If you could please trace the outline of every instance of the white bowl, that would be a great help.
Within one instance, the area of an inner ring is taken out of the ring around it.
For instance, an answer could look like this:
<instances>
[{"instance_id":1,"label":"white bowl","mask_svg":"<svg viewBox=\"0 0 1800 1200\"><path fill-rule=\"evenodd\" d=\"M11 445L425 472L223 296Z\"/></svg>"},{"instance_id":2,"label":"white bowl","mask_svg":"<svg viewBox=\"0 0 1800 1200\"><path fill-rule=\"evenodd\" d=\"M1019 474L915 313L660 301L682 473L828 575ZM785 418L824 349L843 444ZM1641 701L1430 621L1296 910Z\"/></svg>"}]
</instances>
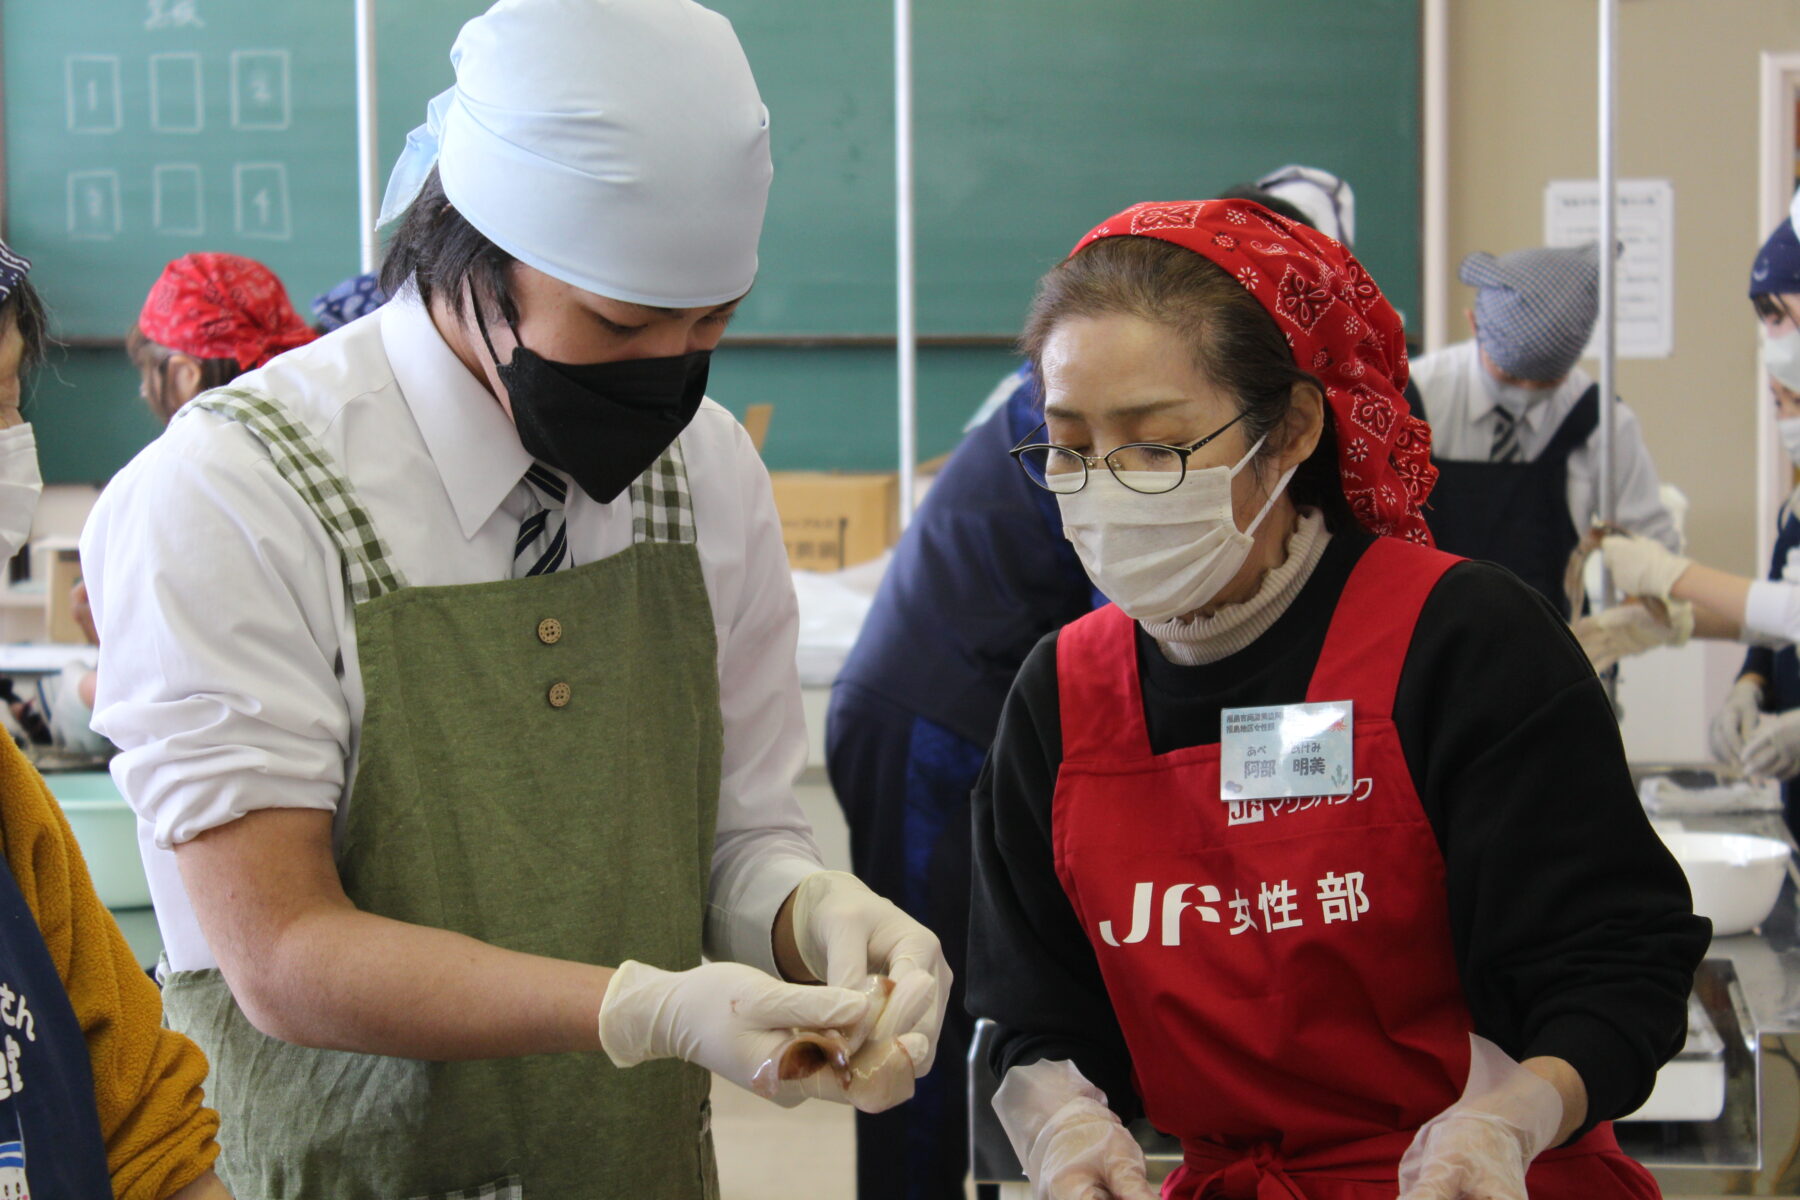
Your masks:
<instances>
[{"instance_id":1,"label":"white bowl","mask_svg":"<svg viewBox=\"0 0 1800 1200\"><path fill-rule=\"evenodd\" d=\"M1664 833L1664 840L1688 877L1696 913L1713 921L1714 936L1729 936L1749 932L1767 917L1778 897L1787 872L1788 846L1780 840L1747 835L1684 831Z\"/></svg>"},{"instance_id":2,"label":"white bowl","mask_svg":"<svg viewBox=\"0 0 1800 1200\"><path fill-rule=\"evenodd\" d=\"M151 897L139 850L136 816L119 793L107 771L76 772L54 772L44 777L52 793L56 796L69 821L101 902L110 909L149 908Z\"/></svg>"}]
</instances>

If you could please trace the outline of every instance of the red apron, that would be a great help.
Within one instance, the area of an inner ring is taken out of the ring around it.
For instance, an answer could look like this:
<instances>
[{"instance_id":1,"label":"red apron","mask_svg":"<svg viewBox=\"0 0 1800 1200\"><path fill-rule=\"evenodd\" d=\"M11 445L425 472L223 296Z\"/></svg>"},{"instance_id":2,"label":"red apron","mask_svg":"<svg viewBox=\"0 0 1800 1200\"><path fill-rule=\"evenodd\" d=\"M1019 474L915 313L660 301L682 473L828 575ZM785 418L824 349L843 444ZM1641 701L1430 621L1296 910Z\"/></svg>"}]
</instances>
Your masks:
<instances>
[{"instance_id":1,"label":"red apron","mask_svg":"<svg viewBox=\"0 0 1800 1200\"><path fill-rule=\"evenodd\" d=\"M1110 605L1064 628L1058 640L1058 670L1064 752L1053 802L1053 844L1058 876L1088 934L1133 1060L1134 1081L1151 1124L1183 1141L1186 1164L1164 1185L1165 1198L1394 1200L1399 1159L1419 1126L1458 1099L1467 1075L1471 1025L1451 944L1443 859L1407 767L1391 714L1400 672L1426 596L1456 558L1385 537L1364 552L1340 600L1304 700L1353 702L1354 790L1343 796L1228 803L1221 800L1218 743L1152 755L1144 716L1132 620ZM1619 1151L1607 1124L1569 1147L1540 1156L1528 1179L1534 1199L1657 1198L1651 1176Z\"/></svg>"}]
</instances>

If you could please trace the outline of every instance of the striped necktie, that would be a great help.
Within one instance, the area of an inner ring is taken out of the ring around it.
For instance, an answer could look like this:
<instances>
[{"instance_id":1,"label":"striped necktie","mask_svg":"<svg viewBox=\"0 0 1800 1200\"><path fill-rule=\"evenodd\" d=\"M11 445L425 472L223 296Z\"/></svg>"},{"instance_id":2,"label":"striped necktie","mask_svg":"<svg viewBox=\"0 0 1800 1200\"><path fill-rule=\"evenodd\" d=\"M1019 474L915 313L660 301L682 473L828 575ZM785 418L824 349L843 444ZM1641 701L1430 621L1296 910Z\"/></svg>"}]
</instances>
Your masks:
<instances>
[{"instance_id":1,"label":"striped necktie","mask_svg":"<svg viewBox=\"0 0 1800 1200\"><path fill-rule=\"evenodd\" d=\"M1491 452L1490 461L1498 463L1520 463L1523 457L1518 435L1517 418L1505 408L1495 407L1493 411L1495 422L1495 433Z\"/></svg>"},{"instance_id":2,"label":"striped necktie","mask_svg":"<svg viewBox=\"0 0 1800 1200\"><path fill-rule=\"evenodd\" d=\"M515 544L515 560L511 577L520 578L550 573L560 569L567 559L566 526L564 508L567 492L567 484L540 463L534 462L523 477L528 486L527 493L535 509L522 520Z\"/></svg>"}]
</instances>

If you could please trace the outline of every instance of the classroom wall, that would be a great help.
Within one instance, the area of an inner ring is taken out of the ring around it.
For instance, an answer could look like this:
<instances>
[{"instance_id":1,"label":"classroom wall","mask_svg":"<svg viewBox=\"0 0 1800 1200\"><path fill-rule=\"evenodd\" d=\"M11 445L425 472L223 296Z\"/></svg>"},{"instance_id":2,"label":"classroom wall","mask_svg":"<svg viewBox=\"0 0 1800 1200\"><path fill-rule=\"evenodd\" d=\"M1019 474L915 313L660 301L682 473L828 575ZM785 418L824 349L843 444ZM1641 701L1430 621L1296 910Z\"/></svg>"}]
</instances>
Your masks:
<instances>
[{"instance_id":1,"label":"classroom wall","mask_svg":"<svg viewBox=\"0 0 1800 1200\"><path fill-rule=\"evenodd\" d=\"M1790 0L1623 0L1619 7L1617 164L1620 177L1668 178L1674 190L1674 354L1667 359L1621 359L1619 392L1641 417L1661 475L1689 494L1689 543L1697 554L1735 571L1756 571L1755 421L1758 335L1746 297L1750 262L1767 232L1758 225L1759 57L1763 51L1800 51L1800 4ZM1472 250L1499 252L1543 242L1543 186L1551 180L1596 177L1596 4L1566 0L1452 0L1450 7L1449 246L1452 267ZM1463 336L1471 291L1456 283L1449 295L1451 329Z\"/></svg>"}]
</instances>

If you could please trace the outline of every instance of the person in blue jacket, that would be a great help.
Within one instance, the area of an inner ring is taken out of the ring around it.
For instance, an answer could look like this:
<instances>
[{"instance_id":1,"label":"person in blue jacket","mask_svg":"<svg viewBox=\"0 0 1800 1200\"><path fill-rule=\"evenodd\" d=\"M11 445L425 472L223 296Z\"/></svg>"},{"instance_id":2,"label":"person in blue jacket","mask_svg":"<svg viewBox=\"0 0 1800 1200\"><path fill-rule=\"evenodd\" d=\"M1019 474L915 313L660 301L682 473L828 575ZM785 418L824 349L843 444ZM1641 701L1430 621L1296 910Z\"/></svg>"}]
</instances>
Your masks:
<instances>
[{"instance_id":1,"label":"person in blue jacket","mask_svg":"<svg viewBox=\"0 0 1800 1200\"><path fill-rule=\"evenodd\" d=\"M1003 405L970 431L943 467L898 546L861 633L832 689L826 734L829 778L848 819L854 872L938 933L955 975L936 1068L919 1082L912 1102L884 1115L857 1117L858 1193L862 1200L930 1200L961 1195L968 1164L964 1063L973 1025L962 1004L971 852L967 804L1016 670L1040 637L1101 604L1063 533L1052 495L1032 486L1006 454L1042 422L1038 384L1027 365L1008 377Z\"/></svg>"},{"instance_id":2,"label":"person in blue jacket","mask_svg":"<svg viewBox=\"0 0 1800 1200\"><path fill-rule=\"evenodd\" d=\"M850 829L854 873L938 934L955 977L934 1071L918 1081L913 1101L888 1113L856 1116L859 1200L961 1200L969 1163L966 1061L974 1023L962 1005L972 867L969 798L997 728L1002 704L1026 655L1044 635L1104 604L1065 537L1054 495L1032 485L1007 452L1032 437L1044 420L1038 383L1027 364L1001 382L933 483L897 547L857 641L833 686L826 732L827 772ZM1246 186L1229 189L1225 196L1252 199L1296 221L1315 224L1303 211L1274 194Z\"/></svg>"}]
</instances>

